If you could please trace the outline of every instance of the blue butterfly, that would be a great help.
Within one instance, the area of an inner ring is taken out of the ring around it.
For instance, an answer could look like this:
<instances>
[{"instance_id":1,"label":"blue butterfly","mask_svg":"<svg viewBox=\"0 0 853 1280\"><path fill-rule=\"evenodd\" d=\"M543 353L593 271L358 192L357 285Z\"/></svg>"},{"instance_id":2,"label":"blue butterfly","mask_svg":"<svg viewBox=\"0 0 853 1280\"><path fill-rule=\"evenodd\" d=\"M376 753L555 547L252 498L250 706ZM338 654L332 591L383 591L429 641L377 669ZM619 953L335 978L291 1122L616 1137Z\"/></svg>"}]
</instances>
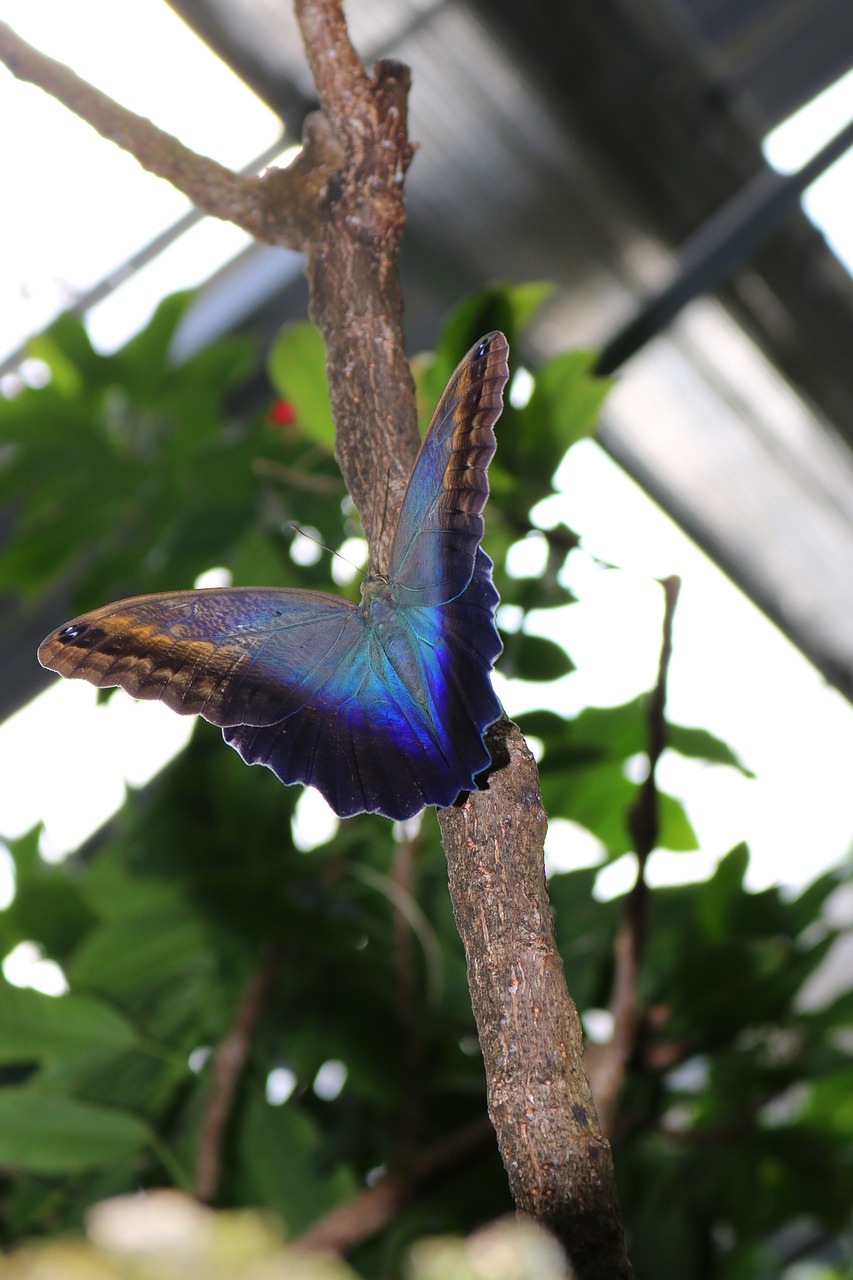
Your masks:
<instances>
[{"instance_id":1,"label":"blue butterfly","mask_svg":"<svg viewBox=\"0 0 853 1280\"><path fill-rule=\"evenodd\" d=\"M247 763L267 765L284 783L314 785L342 818L365 810L404 820L428 805L449 806L490 763L483 732L502 714L489 674L502 647L494 624L498 597L492 581L492 562L480 547L488 487L487 468L496 448L494 432L508 375L506 338L492 331L468 352L448 382L423 440L401 507L386 575L373 574L364 579L360 604L318 591L250 587L180 591L132 598L96 609L54 631L38 649L41 664L69 678L83 678L101 687L118 685L136 698L159 699L180 714L197 714L214 723Z\"/></svg>"}]
</instances>

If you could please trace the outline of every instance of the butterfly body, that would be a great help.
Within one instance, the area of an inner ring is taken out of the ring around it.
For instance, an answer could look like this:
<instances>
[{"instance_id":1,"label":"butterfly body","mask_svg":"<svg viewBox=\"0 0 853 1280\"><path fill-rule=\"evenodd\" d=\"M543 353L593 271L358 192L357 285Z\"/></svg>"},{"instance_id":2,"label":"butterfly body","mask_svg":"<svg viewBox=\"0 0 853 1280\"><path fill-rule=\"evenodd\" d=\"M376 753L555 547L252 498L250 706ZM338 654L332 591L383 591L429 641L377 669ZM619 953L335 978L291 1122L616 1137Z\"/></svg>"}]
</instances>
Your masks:
<instances>
[{"instance_id":1,"label":"butterfly body","mask_svg":"<svg viewBox=\"0 0 853 1280\"><path fill-rule=\"evenodd\" d=\"M198 714L223 728L223 735L248 763L266 764L286 783L300 782L317 787L341 817L367 810L405 819L427 805L449 805L490 762L482 733L501 713L488 675L501 647L493 619L498 599L491 577L492 563L479 546L483 525L481 513L488 491L486 468L495 448L493 428L507 375L505 338L494 332L471 349L450 380L426 434L401 509L387 574L367 577L359 604L323 592L251 587L181 591L133 598L94 610L51 634L38 650L41 663L70 678L84 678L100 686L119 685L136 698L158 698L180 714Z\"/></svg>"}]
</instances>

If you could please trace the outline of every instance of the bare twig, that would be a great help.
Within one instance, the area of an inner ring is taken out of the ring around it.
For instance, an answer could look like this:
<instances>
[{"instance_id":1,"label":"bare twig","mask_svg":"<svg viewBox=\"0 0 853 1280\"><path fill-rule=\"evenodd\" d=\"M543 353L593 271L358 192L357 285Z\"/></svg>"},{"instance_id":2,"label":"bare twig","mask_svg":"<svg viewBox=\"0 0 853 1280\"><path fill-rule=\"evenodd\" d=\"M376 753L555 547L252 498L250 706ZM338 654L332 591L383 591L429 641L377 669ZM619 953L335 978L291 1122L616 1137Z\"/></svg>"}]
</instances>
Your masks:
<instances>
[{"instance_id":1,"label":"bare twig","mask_svg":"<svg viewBox=\"0 0 853 1280\"><path fill-rule=\"evenodd\" d=\"M436 1185L456 1174L492 1148L494 1136L491 1126L485 1116L465 1130L440 1142L411 1162L408 1168L387 1175L353 1199L335 1208L293 1241L295 1247L305 1250L340 1254L349 1251L389 1224L409 1205Z\"/></svg>"},{"instance_id":2,"label":"bare twig","mask_svg":"<svg viewBox=\"0 0 853 1280\"><path fill-rule=\"evenodd\" d=\"M339 476L322 474L305 470L299 467L292 467L260 456L252 461L252 470L259 479L271 479L298 491L313 493L339 499L344 495L345 488Z\"/></svg>"},{"instance_id":3,"label":"bare twig","mask_svg":"<svg viewBox=\"0 0 853 1280\"><path fill-rule=\"evenodd\" d=\"M400 1163L405 1167L409 1162L416 1141L421 1099L422 1040L419 1031L421 1019L416 1016L413 935L410 920L395 905L393 925L393 947L396 988L397 1017L401 1043L400 1061L406 1084L403 1094L397 1150ZM422 839L420 827L416 834L396 843L391 877L399 893L409 897L413 896L417 855Z\"/></svg>"},{"instance_id":4,"label":"bare twig","mask_svg":"<svg viewBox=\"0 0 853 1280\"><path fill-rule=\"evenodd\" d=\"M305 150L286 170L270 169L262 177L238 175L212 159L197 154L147 119L125 108L76 75L70 68L33 48L4 23L0 22L0 58L14 75L45 90L104 136L132 154L145 169L173 184L206 213L235 223L257 238L300 250L316 223L318 208L341 157L322 123L309 116L305 128Z\"/></svg>"},{"instance_id":5,"label":"bare twig","mask_svg":"<svg viewBox=\"0 0 853 1280\"><path fill-rule=\"evenodd\" d=\"M617 1100L629 1062L635 1050L640 1024L637 989L639 968L645 943L648 921L648 887L645 877L646 862L657 843L659 831L659 801L655 771L667 740L665 710L668 674L672 650L672 629L681 581L673 576L663 581L665 600L662 641L657 682L648 705L647 720L648 771L638 796L628 815L628 825L633 838L637 862L636 881L625 901L622 921L615 943L615 968L612 998L613 1032L609 1042L590 1051L587 1062L596 1102L604 1131L612 1135Z\"/></svg>"},{"instance_id":6,"label":"bare twig","mask_svg":"<svg viewBox=\"0 0 853 1280\"><path fill-rule=\"evenodd\" d=\"M222 1145L236 1090L250 1047L252 1037L280 963L280 950L272 948L260 969L246 985L231 1026L214 1054L212 1073L197 1148L194 1193L199 1200L210 1202L215 1197L221 1176Z\"/></svg>"},{"instance_id":7,"label":"bare twig","mask_svg":"<svg viewBox=\"0 0 853 1280\"><path fill-rule=\"evenodd\" d=\"M659 811L656 769L667 742L667 729L665 713L669 667L672 654L672 629L681 583L676 575L662 581L665 599L665 604L658 678L650 699L647 716L649 765L647 775L638 797L629 814L628 821L641 870L656 845L659 832Z\"/></svg>"}]
</instances>

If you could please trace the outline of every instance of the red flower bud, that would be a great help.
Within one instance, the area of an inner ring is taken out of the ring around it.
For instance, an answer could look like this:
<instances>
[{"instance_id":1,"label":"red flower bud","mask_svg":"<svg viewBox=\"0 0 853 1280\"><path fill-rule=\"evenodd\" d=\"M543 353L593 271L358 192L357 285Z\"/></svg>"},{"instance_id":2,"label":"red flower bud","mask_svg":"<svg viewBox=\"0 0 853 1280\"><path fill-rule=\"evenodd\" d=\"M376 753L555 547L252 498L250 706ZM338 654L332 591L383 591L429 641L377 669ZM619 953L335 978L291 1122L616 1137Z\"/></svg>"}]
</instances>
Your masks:
<instances>
[{"instance_id":1,"label":"red flower bud","mask_svg":"<svg viewBox=\"0 0 853 1280\"><path fill-rule=\"evenodd\" d=\"M285 399L276 399L270 406L267 417L267 421L272 425L287 426L292 424L296 419L296 410L292 403Z\"/></svg>"}]
</instances>

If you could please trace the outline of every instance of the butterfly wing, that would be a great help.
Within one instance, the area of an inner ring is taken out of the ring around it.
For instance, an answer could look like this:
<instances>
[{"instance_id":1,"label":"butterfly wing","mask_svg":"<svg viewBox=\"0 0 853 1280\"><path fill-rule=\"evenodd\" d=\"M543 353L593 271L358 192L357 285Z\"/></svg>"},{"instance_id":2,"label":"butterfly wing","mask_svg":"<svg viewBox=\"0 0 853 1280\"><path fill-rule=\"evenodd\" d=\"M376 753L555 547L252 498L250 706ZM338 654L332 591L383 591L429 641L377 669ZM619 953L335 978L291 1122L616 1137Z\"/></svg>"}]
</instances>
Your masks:
<instances>
[{"instance_id":1,"label":"butterfly wing","mask_svg":"<svg viewBox=\"0 0 853 1280\"><path fill-rule=\"evenodd\" d=\"M479 545L483 530L482 510L488 495L487 469L495 450L494 425L502 409L502 392L508 377L506 338L497 331L484 336L465 356L448 382L424 438L406 493L390 556L388 592L397 625L414 638L416 649L428 657L411 676L414 695L431 708L430 722L457 792L473 789L475 777L490 761L483 739L484 730L501 716L501 706L491 686L490 671L502 648L494 620L499 598L492 581L492 562Z\"/></svg>"},{"instance_id":2,"label":"butterfly wing","mask_svg":"<svg viewBox=\"0 0 853 1280\"><path fill-rule=\"evenodd\" d=\"M369 603L360 609L362 640L349 649L325 684L300 713L285 721L260 726L243 724L223 729L224 737L250 763L264 763L286 783L306 782L318 788L340 816L374 810L396 819L407 819L427 805L449 806L461 792L474 787L474 776L490 762L476 723L485 714L490 723L500 712L487 678L476 677L469 657L458 671L441 636L441 619L411 610L401 617L380 589L381 625ZM492 701L484 713L481 696L484 683ZM454 723L448 723L448 712L455 712Z\"/></svg>"},{"instance_id":3,"label":"butterfly wing","mask_svg":"<svg viewBox=\"0 0 853 1280\"><path fill-rule=\"evenodd\" d=\"M408 818L428 804L448 805L471 780L453 745L445 743L437 707L430 701L424 668L427 659L410 629L372 627L364 608L320 592L276 589L235 588L175 592L129 599L92 611L52 633L38 649L41 664L68 678L81 678L101 687L119 686L136 698L161 700L175 712L200 715L223 729L223 735L247 762L267 765L285 782L316 786L341 817L369 810L394 818Z\"/></svg>"},{"instance_id":4,"label":"butterfly wing","mask_svg":"<svg viewBox=\"0 0 853 1280\"><path fill-rule=\"evenodd\" d=\"M131 598L96 609L50 634L38 649L39 662L67 678L82 678L100 687L118 686L139 699L159 699L179 714L198 714L220 726L271 723L298 712L327 681L362 635L355 606L342 598L319 592L281 589L232 588L182 591Z\"/></svg>"},{"instance_id":5,"label":"butterfly wing","mask_svg":"<svg viewBox=\"0 0 853 1280\"><path fill-rule=\"evenodd\" d=\"M488 495L487 468L495 450L494 426L502 409L502 392L508 377L508 347L504 334L495 331L482 338L463 358L445 388L423 440L403 502L390 557L388 577L399 603L425 607L439 605L459 596L471 580L484 527L481 514Z\"/></svg>"},{"instance_id":6,"label":"butterfly wing","mask_svg":"<svg viewBox=\"0 0 853 1280\"><path fill-rule=\"evenodd\" d=\"M462 361L445 390L425 438L408 487L392 549L389 581L368 581L361 606L324 593L279 589L245 588L174 592L125 600L88 613L52 633L38 650L41 664L69 678L83 678L101 687L118 685L137 698L158 698L178 713L197 714L222 727L225 738L248 762L266 764L285 782L315 785L342 817L365 810L405 819L428 804L449 805L490 762L482 733L501 713L488 676L501 646L493 619L498 597L491 580L491 561L480 548L482 509L488 493L486 470L495 448L493 428L507 375L505 338L496 332L481 340Z\"/></svg>"}]
</instances>

